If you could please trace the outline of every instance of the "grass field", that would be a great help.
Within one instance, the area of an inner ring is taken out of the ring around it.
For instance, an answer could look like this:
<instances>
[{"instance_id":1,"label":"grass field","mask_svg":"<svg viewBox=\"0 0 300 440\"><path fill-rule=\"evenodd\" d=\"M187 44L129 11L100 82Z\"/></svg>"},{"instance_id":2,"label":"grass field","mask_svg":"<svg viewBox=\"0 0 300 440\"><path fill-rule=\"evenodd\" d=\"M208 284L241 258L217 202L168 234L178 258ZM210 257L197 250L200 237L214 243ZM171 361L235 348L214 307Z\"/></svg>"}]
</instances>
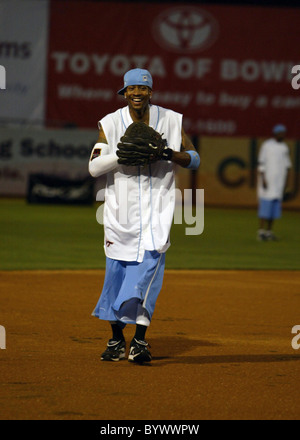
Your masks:
<instances>
[{"instance_id":1,"label":"grass field","mask_svg":"<svg viewBox=\"0 0 300 440\"><path fill-rule=\"evenodd\" d=\"M106 267L103 249L103 228L96 220L97 205L90 207L38 205L28 205L25 200L12 200L2 199L0 203L1 233L0 270L51 269L97 269ZM255 210L204 208L204 232L200 235L185 235L185 228L190 225L173 224L171 232L171 246L167 253L166 268L175 269L281 269L300 270L300 260L299 212L284 211L282 218L275 223L275 231L281 240L277 242L256 242L257 219Z\"/></svg>"},{"instance_id":2,"label":"grass field","mask_svg":"<svg viewBox=\"0 0 300 440\"><path fill-rule=\"evenodd\" d=\"M4 200L0 201L1 242L0 253L0 323L5 332L5 349L0 349L1 420L97 420L98 426L106 420L299 420L300 400L297 385L300 358L291 343L293 336L291 329L299 323L300 262L299 255L299 212L285 212L274 230L282 240L275 242L256 242L257 219L255 210L204 209L204 232L200 235L185 235L186 224L173 224L171 236L172 245L168 251L162 292L159 296L154 319L148 332L153 362L149 365L133 365L129 362L100 362L100 355L112 333L107 323L91 316L100 294L105 274L105 270L83 270L104 268L103 229L96 221L97 205L90 207L28 205L24 200ZM127 352L135 330L133 326L126 327Z\"/></svg>"}]
</instances>

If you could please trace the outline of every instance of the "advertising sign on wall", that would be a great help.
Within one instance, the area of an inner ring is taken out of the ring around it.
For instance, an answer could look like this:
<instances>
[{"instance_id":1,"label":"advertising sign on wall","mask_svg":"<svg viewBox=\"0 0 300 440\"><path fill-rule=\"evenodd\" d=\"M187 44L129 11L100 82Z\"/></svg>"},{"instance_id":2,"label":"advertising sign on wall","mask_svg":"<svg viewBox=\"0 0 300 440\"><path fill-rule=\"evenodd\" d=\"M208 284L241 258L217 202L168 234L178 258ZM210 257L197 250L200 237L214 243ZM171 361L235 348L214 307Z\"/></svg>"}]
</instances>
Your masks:
<instances>
[{"instance_id":1,"label":"advertising sign on wall","mask_svg":"<svg viewBox=\"0 0 300 440\"><path fill-rule=\"evenodd\" d=\"M149 69L154 79L153 102L184 114L185 129L193 135L244 136L269 136L273 126L279 122L287 125L290 138L299 136L298 114L300 110L300 93L291 86L293 66L300 64L298 41L300 14L299 9L217 5L186 5L138 3L86 2L52 2L50 15L47 104L47 119L60 120L82 127L96 127L97 121L106 114L125 105L124 98L120 98L116 93L123 85L123 75L127 70L137 67Z\"/></svg>"},{"instance_id":2,"label":"advertising sign on wall","mask_svg":"<svg viewBox=\"0 0 300 440\"><path fill-rule=\"evenodd\" d=\"M20 121L44 123L45 111L45 96L47 76L47 55L48 33L48 1L35 1L31 0L23 1L12 0L0 2L0 64L5 70L5 87L1 87L1 80L0 87L6 90L0 90L0 120L9 123L15 123Z\"/></svg>"},{"instance_id":3,"label":"advertising sign on wall","mask_svg":"<svg viewBox=\"0 0 300 440\"><path fill-rule=\"evenodd\" d=\"M43 130L30 128L26 129L18 130L14 128L8 128L0 130L0 195L13 196L25 196L28 187L29 177L32 174L41 173L65 179L83 179L89 176L88 167L88 163L92 148L97 138L97 130L57 130L53 129Z\"/></svg>"}]
</instances>

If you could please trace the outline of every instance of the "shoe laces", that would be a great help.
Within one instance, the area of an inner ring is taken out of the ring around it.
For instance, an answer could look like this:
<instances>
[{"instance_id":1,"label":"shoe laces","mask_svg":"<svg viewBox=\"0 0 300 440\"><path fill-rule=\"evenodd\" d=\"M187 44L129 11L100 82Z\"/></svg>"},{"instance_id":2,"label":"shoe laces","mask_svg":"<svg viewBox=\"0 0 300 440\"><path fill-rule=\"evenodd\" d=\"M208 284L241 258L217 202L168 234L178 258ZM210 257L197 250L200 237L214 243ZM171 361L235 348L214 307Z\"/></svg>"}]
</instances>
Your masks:
<instances>
[{"instance_id":1,"label":"shoe laces","mask_svg":"<svg viewBox=\"0 0 300 440\"><path fill-rule=\"evenodd\" d=\"M110 339L107 344L107 347L112 348L117 346L124 341L120 340Z\"/></svg>"},{"instance_id":2,"label":"shoe laces","mask_svg":"<svg viewBox=\"0 0 300 440\"><path fill-rule=\"evenodd\" d=\"M151 348L150 344L147 341L143 340L137 340L135 337L134 339L135 343L141 347L145 349L149 348L147 347Z\"/></svg>"}]
</instances>

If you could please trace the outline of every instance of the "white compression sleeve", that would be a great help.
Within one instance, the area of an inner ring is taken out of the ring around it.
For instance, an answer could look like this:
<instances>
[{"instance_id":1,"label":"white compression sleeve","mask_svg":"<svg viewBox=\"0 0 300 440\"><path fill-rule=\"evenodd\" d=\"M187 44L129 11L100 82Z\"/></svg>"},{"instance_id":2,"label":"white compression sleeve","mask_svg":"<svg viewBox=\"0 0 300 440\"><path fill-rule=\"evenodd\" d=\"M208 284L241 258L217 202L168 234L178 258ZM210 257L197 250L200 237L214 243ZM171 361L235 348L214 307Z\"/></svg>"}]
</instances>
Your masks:
<instances>
[{"instance_id":1,"label":"white compression sleeve","mask_svg":"<svg viewBox=\"0 0 300 440\"><path fill-rule=\"evenodd\" d=\"M89 165L89 172L91 176L96 178L113 170L118 164L118 156L114 153L109 153L109 145L102 143L96 143L91 154Z\"/></svg>"}]
</instances>

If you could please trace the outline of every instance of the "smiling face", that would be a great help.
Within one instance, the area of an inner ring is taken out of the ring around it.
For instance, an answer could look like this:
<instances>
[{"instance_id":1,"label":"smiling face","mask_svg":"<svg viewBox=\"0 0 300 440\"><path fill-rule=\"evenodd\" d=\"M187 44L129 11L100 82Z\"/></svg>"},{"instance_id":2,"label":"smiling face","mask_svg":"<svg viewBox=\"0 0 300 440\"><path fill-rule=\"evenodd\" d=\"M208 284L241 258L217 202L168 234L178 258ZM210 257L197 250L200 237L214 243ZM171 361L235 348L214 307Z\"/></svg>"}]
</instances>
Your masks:
<instances>
[{"instance_id":1,"label":"smiling face","mask_svg":"<svg viewBox=\"0 0 300 440\"><path fill-rule=\"evenodd\" d=\"M126 88L124 95L129 106L130 112L135 112L139 114L145 113L148 109L149 104L152 96L152 90L148 86L140 85L131 85Z\"/></svg>"}]
</instances>

